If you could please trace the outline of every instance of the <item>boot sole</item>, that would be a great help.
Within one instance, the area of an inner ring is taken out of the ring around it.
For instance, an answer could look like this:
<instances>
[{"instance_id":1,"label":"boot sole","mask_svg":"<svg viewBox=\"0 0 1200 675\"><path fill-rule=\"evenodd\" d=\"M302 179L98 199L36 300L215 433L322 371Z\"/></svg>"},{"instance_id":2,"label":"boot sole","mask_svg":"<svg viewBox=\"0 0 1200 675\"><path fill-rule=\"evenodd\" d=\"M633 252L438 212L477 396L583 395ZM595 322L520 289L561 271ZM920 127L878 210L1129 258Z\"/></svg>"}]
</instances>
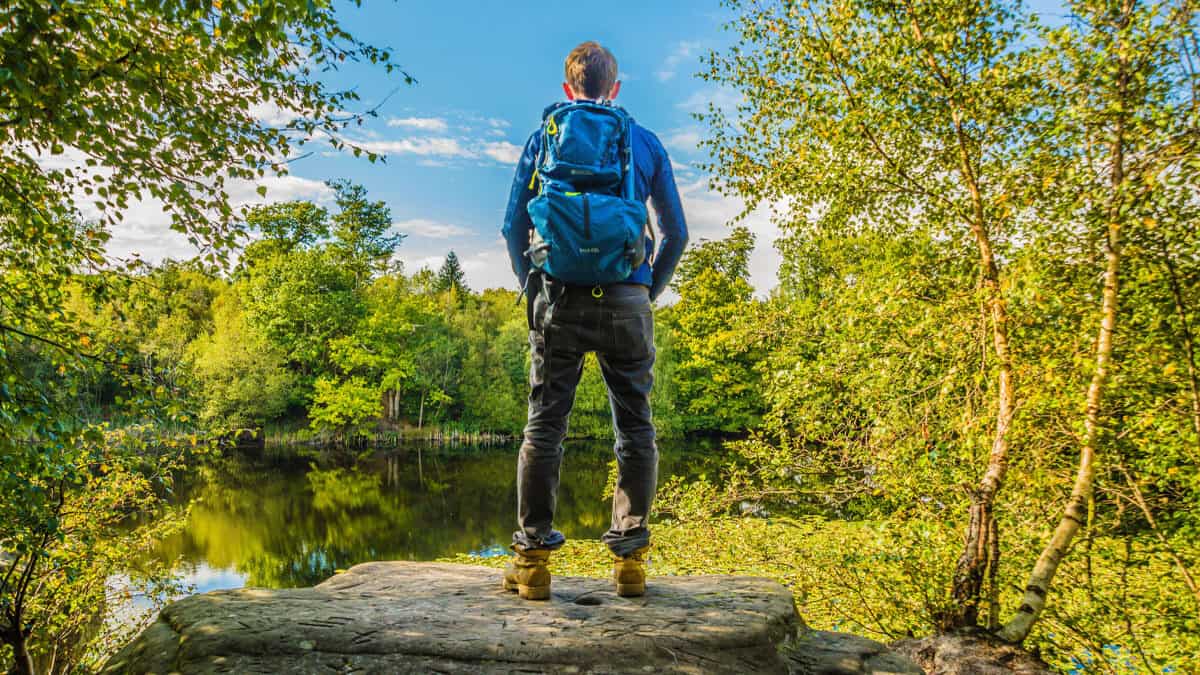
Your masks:
<instances>
[{"instance_id":1,"label":"boot sole","mask_svg":"<svg viewBox=\"0 0 1200 675\"><path fill-rule=\"evenodd\" d=\"M547 600L550 596L550 586L531 586L511 583L506 579L501 582L504 590L517 593L520 598L528 600Z\"/></svg>"},{"instance_id":2,"label":"boot sole","mask_svg":"<svg viewBox=\"0 0 1200 675\"><path fill-rule=\"evenodd\" d=\"M550 596L550 586L536 586L518 585L517 590L519 597L526 600L547 600Z\"/></svg>"},{"instance_id":3,"label":"boot sole","mask_svg":"<svg viewBox=\"0 0 1200 675\"><path fill-rule=\"evenodd\" d=\"M646 587L645 583L639 584L616 584L616 591L619 596L624 597L636 597L644 595Z\"/></svg>"}]
</instances>

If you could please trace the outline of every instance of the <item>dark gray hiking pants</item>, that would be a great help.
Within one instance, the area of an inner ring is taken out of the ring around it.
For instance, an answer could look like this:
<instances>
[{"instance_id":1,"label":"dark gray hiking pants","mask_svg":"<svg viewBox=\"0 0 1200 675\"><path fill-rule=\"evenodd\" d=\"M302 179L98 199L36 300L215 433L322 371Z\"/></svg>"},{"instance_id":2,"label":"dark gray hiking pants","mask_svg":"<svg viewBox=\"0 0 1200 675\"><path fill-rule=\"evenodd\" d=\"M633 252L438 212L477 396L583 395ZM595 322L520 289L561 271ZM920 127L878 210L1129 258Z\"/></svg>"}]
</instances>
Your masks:
<instances>
[{"instance_id":1,"label":"dark gray hiking pants","mask_svg":"<svg viewBox=\"0 0 1200 675\"><path fill-rule=\"evenodd\" d=\"M619 475L613 500L611 528L601 538L616 555L624 555L649 544L648 516L656 486L658 457L650 406L654 357L653 318L647 287L621 283L605 287L601 298L593 297L592 288L564 287L550 280L541 291L531 279L529 314L531 354L529 413L518 463L518 529L512 543L525 548L558 549L565 541L563 534L552 527L565 435L586 352L595 352L610 397Z\"/></svg>"}]
</instances>

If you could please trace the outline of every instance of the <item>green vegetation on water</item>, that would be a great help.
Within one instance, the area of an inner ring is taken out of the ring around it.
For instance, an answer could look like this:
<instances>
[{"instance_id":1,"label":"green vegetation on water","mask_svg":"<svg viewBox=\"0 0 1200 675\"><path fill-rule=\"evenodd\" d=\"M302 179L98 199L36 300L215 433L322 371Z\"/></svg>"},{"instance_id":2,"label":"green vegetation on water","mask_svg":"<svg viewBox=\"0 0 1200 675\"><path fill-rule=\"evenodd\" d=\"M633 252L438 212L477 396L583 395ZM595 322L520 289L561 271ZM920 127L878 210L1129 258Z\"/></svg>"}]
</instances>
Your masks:
<instances>
[{"instance_id":1,"label":"green vegetation on water","mask_svg":"<svg viewBox=\"0 0 1200 675\"><path fill-rule=\"evenodd\" d=\"M945 570L953 568L953 552L962 532L955 524L931 522L849 521L816 518L780 518L724 518L695 522L667 522L656 525L649 567L651 585L655 575L702 574L737 574L774 578L793 590L801 617L813 628L851 632L885 642L934 631L938 599L930 594L949 583ZM1063 672L1190 673L1200 644L1188 591L1172 572L1151 537L1128 540L1104 537L1090 541L1088 553L1068 560L1061 572L1067 588L1053 603L1026 646L1037 649L1051 666ZM611 575L611 556L599 540L570 540L551 560L552 574L604 577ZM1029 546L1014 553L1012 566L1004 571L1007 600L1018 598L1020 577L1036 552ZM501 567L506 560L462 554L448 557L447 561ZM1136 639L1114 643L1109 636L1129 636L1129 623L1137 627Z\"/></svg>"}]
</instances>

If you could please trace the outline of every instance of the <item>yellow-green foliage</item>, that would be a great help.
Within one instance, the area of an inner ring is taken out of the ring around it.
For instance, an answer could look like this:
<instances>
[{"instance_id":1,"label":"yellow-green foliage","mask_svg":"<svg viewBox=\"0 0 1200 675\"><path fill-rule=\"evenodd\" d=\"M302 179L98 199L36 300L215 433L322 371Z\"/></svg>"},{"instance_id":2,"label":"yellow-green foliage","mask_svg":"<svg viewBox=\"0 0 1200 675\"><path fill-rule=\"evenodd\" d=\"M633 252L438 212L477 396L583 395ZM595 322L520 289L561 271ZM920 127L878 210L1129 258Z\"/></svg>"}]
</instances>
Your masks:
<instances>
[{"instance_id":1,"label":"yellow-green foliage","mask_svg":"<svg viewBox=\"0 0 1200 675\"><path fill-rule=\"evenodd\" d=\"M961 524L936 522L878 522L805 519L723 518L655 526L650 575L732 574L762 576L778 580L793 591L801 618L812 628L852 632L885 642L911 635L928 635L933 629L931 615L944 593L961 533ZM1074 658L1086 663L1090 657L1095 672L1161 672L1172 666L1177 673L1188 672L1200 647L1200 633L1190 596L1149 542L1142 538L1129 541L1108 537L1084 543L1065 563L1055 597L1029 643L1054 667L1069 673ZM607 547L597 540L571 540L551 558L552 574L602 577L612 573ZM1000 585L1005 595L1017 597L1027 560L1005 566ZM478 558L463 554L448 561L502 567L505 557ZM1200 553L1193 541L1192 554Z\"/></svg>"}]
</instances>

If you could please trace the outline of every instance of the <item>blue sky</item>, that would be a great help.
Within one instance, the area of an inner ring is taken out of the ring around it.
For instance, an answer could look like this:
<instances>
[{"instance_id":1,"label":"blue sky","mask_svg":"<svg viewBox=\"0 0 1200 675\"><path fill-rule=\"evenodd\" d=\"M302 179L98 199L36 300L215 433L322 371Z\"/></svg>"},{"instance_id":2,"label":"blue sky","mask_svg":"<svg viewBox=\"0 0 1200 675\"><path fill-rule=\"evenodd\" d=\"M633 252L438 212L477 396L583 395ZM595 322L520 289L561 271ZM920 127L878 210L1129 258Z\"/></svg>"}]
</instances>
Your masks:
<instances>
[{"instance_id":1,"label":"blue sky","mask_svg":"<svg viewBox=\"0 0 1200 675\"><path fill-rule=\"evenodd\" d=\"M338 11L352 32L369 42L394 49L395 61L418 79L418 85L403 86L400 78L367 66L350 65L330 78L330 85L356 88L362 97L361 110L373 107L399 87L379 108L379 115L351 133L359 144L388 154L382 165L317 148L313 155L293 163L291 177L269 180L267 200L308 199L327 204L332 196L322 181L342 177L364 184L373 198L384 200L392 210L396 230L408 235L397 253L409 272L439 264L448 250L456 250L472 288L516 287L499 233L515 160L527 136L537 128L542 107L561 98L562 66L566 54L581 41L592 39L608 46L618 59L623 86L618 101L663 140L672 158L693 240L725 236L728 221L741 212L741 202L708 191L707 177L694 166L706 158L695 146L705 132L692 115L711 101L724 106L734 103L733 95L695 77L702 53L730 45L733 35L721 27L732 17L716 0L609 0L603 3L443 2L398 3L387 0L365 0L362 8L341 0ZM193 252L182 237L168 231L158 204L134 204L110 246L110 254L125 255L135 251L148 260L189 257ZM777 233L765 213L754 213L744 222L758 236L758 247L751 261L752 281L761 294L773 286L779 258L771 245ZM258 201L252 184L233 191L234 200ZM1051 14L1059 10L1056 1L1034 0L1034 8Z\"/></svg>"},{"instance_id":2,"label":"blue sky","mask_svg":"<svg viewBox=\"0 0 1200 675\"><path fill-rule=\"evenodd\" d=\"M477 289L499 286L516 288L499 234L515 160L528 135L537 128L543 106L561 99L563 58L579 41L597 39L617 56L623 85L619 100L640 123L657 132L671 154L694 239L724 235L726 223L741 206L707 191L706 177L691 166L705 158L696 148L703 129L690 115L723 94L695 77L701 53L727 44L731 36L720 28L730 15L715 2L606 2L601 5L577 3L396 3L385 0L367 0L360 9L345 1L338 9L350 30L368 42L393 48L395 61L419 80L416 86L403 86L400 78L366 66L348 66L329 80L333 86L358 87L364 109L375 106L397 86L401 87L379 108L379 115L350 134L360 145L387 153L387 163L377 164L320 149L292 165L292 178L268 182L268 200L305 198L328 203L330 195L321 182L328 178L347 178L365 185L370 195L389 204L398 231L408 234L398 253L409 271L436 264L453 248L463 261L469 285ZM188 244L145 219L159 209L134 207L125 226L117 230L110 252L120 255L136 250L149 260L190 255ZM763 286L770 285L775 265L764 259L761 263Z\"/></svg>"},{"instance_id":3,"label":"blue sky","mask_svg":"<svg viewBox=\"0 0 1200 675\"><path fill-rule=\"evenodd\" d=\"M371 193L387 200L402 232L407 221L410 236L400 252L410 268L434 262L453 246L465 263L469 283L476 288L514 283L498 236L515 159L530 132L537 128L543 106L561 99L563 58L578 43L592 38L604 44L617 56L623 84L619 101L644 125L658 132L676 162L684 165L702 158L695 150L700 128L689 114L702 106L712 88L695 79L701 51L728 38L720 26L728 17L715 2L659 2L549 3L479 2L447 13L442 3L395 3L376 0L361 10L349 9L343 14L352 31L369 41L393 47L398 60L420 83L400 90L385 104L383 124L371 125L390 157L385 168L364 167L343 156L304 170L332 172L363 182ZM363 69L345 74L369 87L379 97L395 85ZM436 224L437 234L454 233L438 240L424 235L426 220ZM699 173L683 171L679 183L700 180Z\"/></svg>"}]
</instances>

